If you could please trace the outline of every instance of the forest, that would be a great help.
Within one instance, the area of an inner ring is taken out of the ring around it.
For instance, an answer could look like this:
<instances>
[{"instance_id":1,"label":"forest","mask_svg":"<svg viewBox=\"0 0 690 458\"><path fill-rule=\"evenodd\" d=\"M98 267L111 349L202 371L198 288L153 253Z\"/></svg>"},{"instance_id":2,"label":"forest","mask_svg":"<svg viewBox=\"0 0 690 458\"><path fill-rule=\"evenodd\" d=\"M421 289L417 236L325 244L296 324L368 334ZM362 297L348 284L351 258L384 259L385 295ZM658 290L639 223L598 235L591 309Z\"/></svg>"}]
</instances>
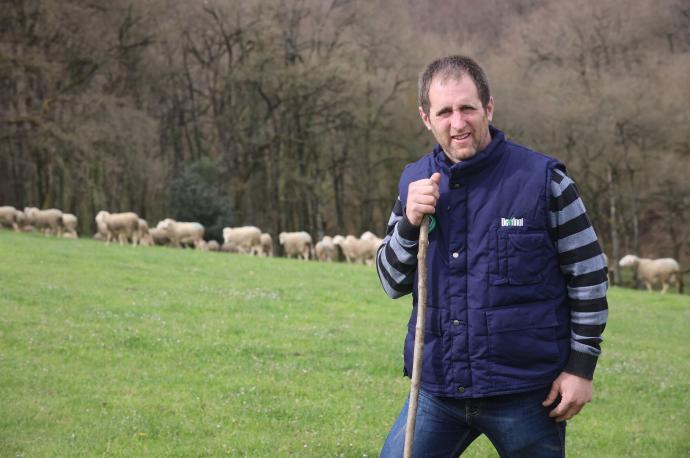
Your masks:
<instances>
[{"instance_id":1,"label":"forest","mask_svg":"<svg viewBox=\"0 0 690 458\"><path fill-rule=\"evenodd\" d=\"M431 149L433 140L420 121L417 109L417 76L431 59L450 54L470 54L486 68L495 102L494 124L513 140L562 160L577 184L595 228L610 259L633 253L648 257L672 256L687 267L690 254L690 9L688 0L572 1L519 0L387 1L340 0L184 1L180 0L2 0L0 11L0 205L53 207L79 215L80 234L95 232L94 216L100 211L132 211L153 223L167 217L204 224L208 237L218 238L222 227L252 224L275 235L284 230L306 230L316 237L372 231L383 237L402 168Z\"/></svg>"}]
</instances>

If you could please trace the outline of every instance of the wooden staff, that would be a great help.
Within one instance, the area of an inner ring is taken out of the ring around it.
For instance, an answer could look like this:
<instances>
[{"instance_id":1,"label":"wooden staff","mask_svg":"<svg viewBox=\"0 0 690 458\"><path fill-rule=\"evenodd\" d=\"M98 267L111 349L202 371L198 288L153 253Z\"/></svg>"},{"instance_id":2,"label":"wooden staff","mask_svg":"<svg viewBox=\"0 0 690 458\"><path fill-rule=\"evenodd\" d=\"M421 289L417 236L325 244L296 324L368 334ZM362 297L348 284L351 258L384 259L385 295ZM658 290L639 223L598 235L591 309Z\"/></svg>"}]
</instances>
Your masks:
<instances>
[{"instance_id":1,"label":"wooden staff","mask_svg":"<svg viewBox=\"0 0 690 458\"><path fill-rule=\"evenodd\" d=\"M415 427L423 359L424 336L427 306L427 278L426 259L428 244L428 237L430 218L425 215L420 228L418 256L418 302L415 335L415 342L413 356L413 364L411 380L411 385L408 408L404 448L404 458L412 458L414 433Z\"/></svg>"}]
</instances>

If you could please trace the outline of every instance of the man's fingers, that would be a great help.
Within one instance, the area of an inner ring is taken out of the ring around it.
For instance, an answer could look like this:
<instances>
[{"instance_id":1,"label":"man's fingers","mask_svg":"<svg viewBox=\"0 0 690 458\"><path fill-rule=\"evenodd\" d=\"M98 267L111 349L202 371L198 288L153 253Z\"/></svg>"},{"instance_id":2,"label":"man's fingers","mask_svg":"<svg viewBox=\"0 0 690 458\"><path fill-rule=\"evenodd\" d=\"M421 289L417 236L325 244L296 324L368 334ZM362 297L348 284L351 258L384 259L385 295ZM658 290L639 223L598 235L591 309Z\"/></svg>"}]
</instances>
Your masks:
<instances>
[{"instance_id":1,"label":"man's fingers","mask_svg":"<svg viewBox=\"0 0 690 458\"><path fill-rule=\"evenodd\" d=\"M429 180L422 180L425 182L420 183L416 183L415 186L410 186L410 193L433 194L438 194L439 190L438 185L434 183Z\"/></svg>"},{"instance_id":2,"label":"man's fingers","mask_svg":"<svg viewBox=\"0 0 690 458\"><path fill-rule=\"evenodd\" d=\"M583 404L577 404L571 401L562 401L549 413L549 417L555 418L555 421L559 422L571 419L575 416L581 411L584 406Z\"/></svg>"},{"instance_id":3,"label":"man's fingers","mask_svg":"<svg viewBox=\"0 0 690 458\"><path fill-rule=\"evenodd\" d=\"M420 195L415 196L414 200L414 204L415 203L423 205L435 205L437 201L437 199L435 196L431 195L420 194Z\"/></svg>"},{"instance_id":4,"label":"man's fingers","mask_svg":"<svg viewBox=\"0 0 690 458\"><path fill-rule=\"evenodd\" d=\"M410 222L415 226L419 226L424 214L435 214L435 207L440 196L438 184L439 184L441 177L440 173L435 173L428 179L423 179L410 183L408 190L408 194L406 206L406 214Z\"/></svg>"},{"instance_id":5,"label":"man's fingers","mask_svg":"<svg viewBox=\"0 0 690 458\"><path fill-rule=\"evenodd\" d=\"M570 404L561 401L555 408L550 411L549 417L556 419L556 421L563 421L564 418L570 407Z\"/></svg>"},{"instance_id":6,"label":"man's fingers","mask_svg":"<svg viewBox=\"0 0 690 458\"><path fill-rule=\"evenodd\" d=\"M573 405L568 409L561 415L556 417L555 420L556 422L560 422L564 421L569 420L575 416L582 410L582 406L578 407Z\"/></svg>"},{"instance_id":7,"label":"man's fingers","mask_svg":"<svg viewBox=\"0 0 690 458\"><path fill-rule=\"evenodd\" d=\"M545 400L543 401L542 405L546 407L554 403L559 393L558 387L554 384L552 384L550 391L547 396Z\"/></svg>"},{"instance_id":8,"label":"man's fingers","mask_svg":"<svg viewBox=\"0 0 690 458\"><path fill-rule=\"evenodd\" d=\"M410 211L420 215L435 213L435 207L434 202L429 202L425 203L421 202L416 202L410 210Z\"/></svg>"},{"instance_id":9,"label":"man's fingers","mask_svg":"<svg viewBox=\"0 0 690 458\"><path fill-rule=\"evenodd\" d=\"M417 209L424 215L433 214L435 213L435 206L427 205L420 205L421 206Z\"/></svg>"}]
</instances>

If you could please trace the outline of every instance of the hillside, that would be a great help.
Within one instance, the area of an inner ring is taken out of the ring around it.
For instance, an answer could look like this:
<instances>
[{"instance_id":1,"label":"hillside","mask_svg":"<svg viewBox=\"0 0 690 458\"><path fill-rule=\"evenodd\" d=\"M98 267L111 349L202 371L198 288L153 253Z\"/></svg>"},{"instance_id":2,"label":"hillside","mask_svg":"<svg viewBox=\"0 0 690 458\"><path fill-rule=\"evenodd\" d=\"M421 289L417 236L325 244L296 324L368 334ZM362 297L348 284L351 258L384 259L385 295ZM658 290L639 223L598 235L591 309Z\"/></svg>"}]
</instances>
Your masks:
<instances>
[{"instance_id":1,"label":"hillside","mask_svg":"<svg viewBox=\"0 0 690 458\"><path fill-rule=\"evenodd\" d=\"M407 322L409 299L389 300L381 290L373 268L159 248L109 246L90 240L64 240L0 231L0 456L314 456L376 456L409 388L401 373L401 345ZM615 288L610 293L610 321L605 332L604 353L596 373L595 400L568 427L569 457L612 457L685 456L689 445L690 303L687 296L650 294ZM486 439L472 445L466 457L496 456Z\"/></svg>"}]
</instances>

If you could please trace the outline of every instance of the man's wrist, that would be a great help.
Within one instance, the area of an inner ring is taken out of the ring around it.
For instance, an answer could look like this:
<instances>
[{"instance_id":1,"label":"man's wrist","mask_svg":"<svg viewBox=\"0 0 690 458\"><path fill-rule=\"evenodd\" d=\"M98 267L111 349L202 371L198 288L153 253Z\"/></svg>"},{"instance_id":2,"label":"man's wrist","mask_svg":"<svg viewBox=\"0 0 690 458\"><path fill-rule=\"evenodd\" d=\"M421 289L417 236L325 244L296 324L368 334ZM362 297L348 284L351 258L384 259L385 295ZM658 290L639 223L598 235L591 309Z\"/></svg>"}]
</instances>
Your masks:
<instances>
[{"instance_id":1,"label":"man's wrist","mask_svg":"<svg viewBox=\"0 0 690 458\"><path fill-rule=\"evenodd\" d=\"M406 215L403 215L402 219L398 223L398 232L401 237L408 240L419 240L420 227L415 225L410 222Z\"/></svg>"},{"instance_id":2,"label":"man's wrist","mask_svg":"<svg viewBox=\"0 0 690 458\"><path fill-rule=\"evenodd\" d=\"M563 371L592 381L598 358L599 357L584 353L578 352L571 350L571 352L567 363Z\"/></svg>"}]
</instances>

